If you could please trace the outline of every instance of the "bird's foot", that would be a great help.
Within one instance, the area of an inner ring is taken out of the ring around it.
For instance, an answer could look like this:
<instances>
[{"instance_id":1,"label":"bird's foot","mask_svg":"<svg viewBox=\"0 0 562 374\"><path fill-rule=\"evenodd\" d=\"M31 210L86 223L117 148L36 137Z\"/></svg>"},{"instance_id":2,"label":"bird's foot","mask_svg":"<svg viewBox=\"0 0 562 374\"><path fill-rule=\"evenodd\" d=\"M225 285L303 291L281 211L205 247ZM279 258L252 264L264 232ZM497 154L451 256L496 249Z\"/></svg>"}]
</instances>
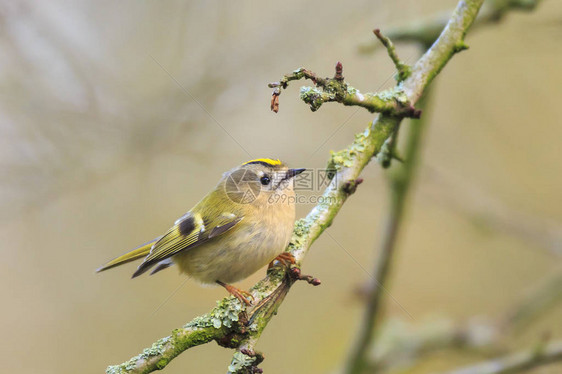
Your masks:
<instances>
[{"instance_id":1,"label":"bird's foot","mask_svg":"<svg viewBox=\"0 0 562 374\"><path fill-rule=\"evenodd\" d=\"M254 299L251 293L247 292L248 291L241 290L233 286L220 281L217 281L217 285L218 284L225 288L229 293L235 297L241 302L248 306L252 305L252 302Z\"/></svg>"},{"instance_id":2,"label":"bird's foot","mask_svg":"<svg viewBox=\"0 0 562 374\"><path fill-rule=\"evenodd\" d=\"M277 265L276 263L280 264L286 268L289 274L293 280L304 280L313 285L316 286L321 284L321 281L318 279L309 275L302 275L300 268L296 264L296 260L294 256L289 252L283 252L274 259L268 266L268 270Z\"/></svg>"},{"instance_id":3,"label":"bird's foot","mask_svg":"<svg viewBox=\"0 0 562 374\"><path fill-rule=\"evenodd\" d=\"M284 266L288 268L292 265L296 264L296 260L294 256L289 252L283 252L280 254L273 260L269 263L268 268L269 269L275 266L276 261L277 262Z\"/></svg>"}]
</instances>

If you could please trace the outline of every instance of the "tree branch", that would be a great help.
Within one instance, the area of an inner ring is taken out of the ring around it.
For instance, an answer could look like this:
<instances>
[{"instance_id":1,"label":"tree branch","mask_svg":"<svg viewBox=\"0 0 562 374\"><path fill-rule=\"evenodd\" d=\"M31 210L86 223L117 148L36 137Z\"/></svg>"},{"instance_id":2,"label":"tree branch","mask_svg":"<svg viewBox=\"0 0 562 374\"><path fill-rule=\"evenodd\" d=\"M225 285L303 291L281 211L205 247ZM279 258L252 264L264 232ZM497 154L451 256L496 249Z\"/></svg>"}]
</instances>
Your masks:
<instances>
[{"instance_id":1,"label":"tree branch","mask_svg":"<svg viewBox=\"0 0 562 374\"><path fill-rule=\"evenodd\" d=\"M496 197L474 184L469 183L466 179L460 178L430 165L425 165L426 170L425 174L430 183L424 186L424 193L432 205L440 205L464 217L475 226L486 230L509 235L529 244L541 247L546 253L557 256L562 256L562 227L558 222L527 213L518 208L507 206Z\"/></svg>"},{"instance_id":2,"label":"tree branch","mask_svg":"<svg viewBox=\"0 0 562 374\"><path fill-rule=\"evenodd\" d=\"M404 320L394 319L385 322L377 332L376 342L370 351L366 372L370 373L381 372L404 372L416 365L420 359L435 352L450 349L457 349L468 350L488 355L493 354L505 354L504 346L500 344L501 332L495 320L478 317L461 322L446 318L437 319L433 318L413 323Z\"/></svg>"},{"instance_id":3,"label":"tree branch","mask_svg":"<svg viewBox=\"0 0 562 374\"><path fill-rule=\"evenodd\" d=\"M395 115L397 116L419 118L422 113L410 104L400 88L397 87L391 90L386 90L379 93L363 93L346 83L342 75L343 69L342 65L339 61L336 65L336 73L334 78L321 78L313 72L304 68L300 68L289 74L284 75L280 81L270 83L269 87L274 89L271 102L271 110L275 112L279 111L279 97L281 93L281 89L287 88L290 81L305 79L309 79L314 83L316 87L301 87L300 94L301 100L308 104L313 112L318 110L324 102L338 102L348 106L360 106L372 113L376 112ZM407 76L407 65L400 65L403 72L399 72L399 76ZM397 59L395 53L392 55Z\"/></svg>"},{"instance_id":4,"label":"tree branch","mask_svg":"<svg viewBox=\"0 0 562 374\"><path fill-rule=\"evenodd\" d=\"M553 306L559 303L562 299L562 267L559 267L555 272L530 289L509 311L506 317L501 321L504 329L521 330L534 321Z\"/></svg>"},{"instance_id":5,"label":"tree branch","mask_svg":"<svg viewBox=\"0 0 562 374\"><path fill-rule=\"evenodd\" d=\"M484 362L477 365L451 371L445 374L513 374L519 372L526 371L536 367L558 361L562 361L562 341L558 341L547 345L543 343L527 351L514 354Z\"/></svg>"},{"instance_id":6,"label":"tree branch","mask_svg":"<svg viewBox=\"0 0 562 374\"><path fill-rule=\"evenodd\" d=\"M421 21L413 22L396 27L390 28L386 31L386 36L396 42L411 42L418 43L423 46L431 45L439 36L449 19L449 13L444 13ZM487 0L481 10L472 29L482 26L494 24L502 20L509 12L516 11L532 11L538 4L541 0ZM372 53L380 48L380 44L372 40L359 46L359 52L363 54L368 54Z\"/></svg>"},{"instance_id":7,"label":"tree branch","mask_svg":"<svg viewBox=\"0 0 562 374\"><path fill-rule=\"evenodd\" d=\"M525 293L524 297L506 308L507 312L502 316L495 318L480 317L460 322L445 318L412 324L404 321L394 320L387 322L378 329L378 334L374 343L368 352L369 360L365 365L369 369L384 371L391 371L398 368L402 369L418 360L423 356L436 351L448 348L453 348L486 350L486 354L495 353L505 353L505 342L511 340L514 335L523 331L534 321L562 299L562 267L554 272ZM361 298L372 298L372 293L377 291L376 286L370 284L365 287L361 287Z\"/></svg>"},{"instance_id":8,"label":"tree branch","mask_svg":"<svg viewBox=\"0 0 562 374\"><path fill-rule=\"evenodd\" d=\"M292 277L281 268L272 268L267 277L256 284L250 291L257 305L247 311L242 310L240 302L231 297L223 300L208 314L195 319L183 328L175 330L172 335L161 340L151 348L123 364L109 367L107 373L148 373L164 367L177 355L190 347L214 340L223 346L238 347L229 369L231 373L244 373L259 372L256 366L261 357L254 352L254 346L295 280L300 278L311 279L294 271ZM332 153L329 166L334 172L331 182L323 194L322 202L315 206L305 218L297 220L291 241L287 249L295 258L297 267L301 265L313 242L328 228L348 197L355 190L361 171L380 150L384 143L396 130L405 114L382 112L363 133L357 134L353 143L347 148L341 151ZM426 87L458 49L458 45L462 44L464 35L474 20L483 0L460 1L447 26L437 41L412 68L413 74L397 87L397 91L392 95L393 101L405 96L412 105L417 102ZM195 333L190 330L197 328L199 339L182 340L176 337L184 335L194 337Z\"/></svg>"},{"instance_id":9,"label":"tree branch","mask_svg":"<svg viewBox=\"0 0 562 374\"><path fill-rule=\"evenodd\" d=\"M375 29L373 32L380 42L384 45L387 50L389 56L395 65L398 72L398 83L408 78L411 73L411 68L401 60L399 58L396 52L394 45L390 39L382 34L379 29Z\"/></svg>"}]
</instances>

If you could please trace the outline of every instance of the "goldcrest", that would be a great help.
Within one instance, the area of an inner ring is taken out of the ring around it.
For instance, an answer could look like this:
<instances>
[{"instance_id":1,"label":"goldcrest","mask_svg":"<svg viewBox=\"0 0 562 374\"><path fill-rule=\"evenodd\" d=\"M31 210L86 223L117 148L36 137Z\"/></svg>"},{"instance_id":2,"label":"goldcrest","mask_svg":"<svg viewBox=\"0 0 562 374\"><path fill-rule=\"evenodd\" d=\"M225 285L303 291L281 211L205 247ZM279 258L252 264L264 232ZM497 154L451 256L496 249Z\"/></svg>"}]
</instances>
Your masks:
<instances>
[{"instance_id":1,"label":"goldcrest","mask_svg":"<svg viewBox=\"0 0 562 374\"><path fill-rule=\"evenodd\" d=\"M96 271L100 272L141 258L145 258L133 275L133 279L151 269L153 274L176 264L182 272L205 284L219 284L243 302L249 304L248 293L236 288L230 284L246 278L265 265L271 262L284 251L290 239L295 218L295 198L293 178L306 169L289 169L281 160L265 159L256 159L247 162L225 173L215 188L172 226L164 235L146 243L129 252L110 261Z\"/></svg>"}]
</instances>

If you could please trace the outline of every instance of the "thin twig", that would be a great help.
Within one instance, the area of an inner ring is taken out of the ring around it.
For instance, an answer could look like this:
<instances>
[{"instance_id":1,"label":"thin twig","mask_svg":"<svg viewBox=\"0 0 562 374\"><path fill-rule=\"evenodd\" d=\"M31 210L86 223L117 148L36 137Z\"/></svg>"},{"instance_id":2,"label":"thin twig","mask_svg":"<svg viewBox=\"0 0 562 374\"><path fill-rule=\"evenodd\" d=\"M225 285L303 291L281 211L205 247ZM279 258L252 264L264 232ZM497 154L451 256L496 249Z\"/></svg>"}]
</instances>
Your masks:
<instances>
[{"instance_id":1,"label":"thin twig","mask_svg":"<svg viewBox=\"0 0 562 374\"><path fill-rule=\"evenodd\" d=\"M396 52L394 45L390 39L382 34L378 28L372 31L375 35L386 48L389 56L394 63L396 68L398 72L398 82L405 80L411 73L411 68L406 64L400 60Z\"/></svg>"}]
</instances>

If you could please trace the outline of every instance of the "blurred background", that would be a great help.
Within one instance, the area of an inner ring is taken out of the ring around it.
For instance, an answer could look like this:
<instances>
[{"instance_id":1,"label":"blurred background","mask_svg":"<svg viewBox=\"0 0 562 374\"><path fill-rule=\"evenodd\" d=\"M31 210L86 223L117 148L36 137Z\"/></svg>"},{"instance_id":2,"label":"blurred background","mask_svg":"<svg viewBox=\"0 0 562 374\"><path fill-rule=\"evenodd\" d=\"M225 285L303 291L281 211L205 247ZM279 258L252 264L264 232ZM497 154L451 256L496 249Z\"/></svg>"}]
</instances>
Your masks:
<instances>
[{"instance_id":1,"label":"blurred background","mask_svg":"<svg viewBox=\"0 0 562 374\"><path fill-rule=\"evenodd\" d=\"M270 113L268 83L301 66L331 77L336 61L342 61L347 81L365 93L393 86L394 67L382 49L368 56L358 54L358 46L373 40L372 29L404 24L454 8L455 0L348 1L222 2L190 1L53 2L0 1L0 236L4 247L0 270L2 361L5 372L32 373L100 373L109 364L121 363L196 316L210 310L226 292L220 288L205 288L180 276L175 268L148 278L129 279L136 266L132 264L98 275L93 272L100 264L160 234L216 184L223 172L253 157L276 157L295 167L318 168L325 167L330 151L343 148L374 118L365 110L328 103L314 114L298 98L299 83L293 83L281 97L279 114ZM479 318L498 322L539 283L562 272L562 223L559 101L562 78L562 2L546 0L531 14L512 13L502 23L477 30L466 39L471 49L453 58L435 82L431 121L391 280L385 312L388 319L402 325L422 327L435 320L455 324ZM261 366L268 373L323 373L338 370L359 325L363 304L356 292L370 277L381 233L387 198L385 171L374 161L364 171L365 182L343 208L330 230L315 243L302 270L323 280L319 288L297 283L258 343L267 358ZM224 373L233 353L212 343L184 352L165 369L166 373ZM562 304L554 303L538 317L503 341L509 349L527 347L546 335L562 338ZM431 353L408 368L409 373L430 373L485 359L487 353L446 349ZM416 46L399 44L398 53L410 63L419 55ZM247 289L265 274L261 271L238 285ZM304 216L313 205L300 204L297 216ZM560 372L561 366L538 369L540 373Z\"/></svg>"}]
</instances>

